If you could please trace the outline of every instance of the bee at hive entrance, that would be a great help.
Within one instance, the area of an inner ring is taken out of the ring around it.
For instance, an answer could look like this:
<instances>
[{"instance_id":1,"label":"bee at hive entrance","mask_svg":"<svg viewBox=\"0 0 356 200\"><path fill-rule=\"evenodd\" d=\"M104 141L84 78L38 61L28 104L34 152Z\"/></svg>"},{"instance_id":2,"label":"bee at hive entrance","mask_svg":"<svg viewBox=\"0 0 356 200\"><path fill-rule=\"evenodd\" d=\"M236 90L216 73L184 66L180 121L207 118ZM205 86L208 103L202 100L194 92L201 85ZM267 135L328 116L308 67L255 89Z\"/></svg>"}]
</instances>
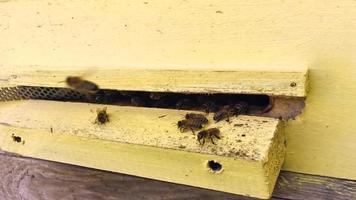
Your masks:
<instances>
[{"instance_id":1,"label":"bee at hive entrance","mask_svg":"<svg viewBox=\"0 0 356 200\"><path fill-rule=\"evenodd\" d=\"M200 111L214 114L214 120L217 122L224 120L228 121L230 117L237 116L241 114L246 115L271 117L286 120L291 119L300 114L304 106L304 98L296 97L291 98L279 97L273 97L265 95L229 94L205 94L161 92L131 91L125 91L106 89L100 89L98 85L92 82L73 76L68 78L64 81L68 84L68 88L40 87L26 86L8 87L0 89L0 101L18 100L25 99L37 99L63 101L84 102L99 104L125 106L173 109L196 111ZM188 122L182 122L183 127Z\"/></svg>"}]
</instances>

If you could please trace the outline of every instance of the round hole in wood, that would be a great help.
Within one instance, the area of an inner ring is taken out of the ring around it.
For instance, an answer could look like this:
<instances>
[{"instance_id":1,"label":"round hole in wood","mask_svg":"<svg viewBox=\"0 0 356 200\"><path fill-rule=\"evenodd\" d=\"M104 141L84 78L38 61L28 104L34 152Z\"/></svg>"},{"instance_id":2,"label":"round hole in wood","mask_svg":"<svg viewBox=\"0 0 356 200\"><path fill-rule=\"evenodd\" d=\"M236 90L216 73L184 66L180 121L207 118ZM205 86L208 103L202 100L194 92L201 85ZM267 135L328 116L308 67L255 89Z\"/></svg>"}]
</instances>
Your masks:
<instances>
[{"instance_id":1,"label":"round hole in wood","mask_svg":"<svg viewBox=\"0 0 356 200\"><path fill-rule=\"evenodd\" d=\"M207 165L210 170L215 173L221 172L222 170L222 165L220 163L213 160L209 160L211 161L208 161Z\"/></svg>"}]
</instances>

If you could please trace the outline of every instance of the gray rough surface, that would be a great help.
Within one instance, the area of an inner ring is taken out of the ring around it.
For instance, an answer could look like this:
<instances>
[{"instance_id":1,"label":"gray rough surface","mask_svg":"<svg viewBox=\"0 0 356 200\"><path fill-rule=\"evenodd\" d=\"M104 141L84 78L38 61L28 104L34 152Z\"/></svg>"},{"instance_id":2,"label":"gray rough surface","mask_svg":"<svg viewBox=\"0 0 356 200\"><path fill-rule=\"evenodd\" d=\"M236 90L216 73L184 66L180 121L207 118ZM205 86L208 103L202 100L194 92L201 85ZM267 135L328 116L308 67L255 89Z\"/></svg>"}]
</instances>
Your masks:
<instances>
[{"instance_id":1,"label":"gray rough surface","mask_svg":"<svg viewBox=\"0 0 356 200\"><path fill-rule=\"evenodd\" d=\"M64 200L100 200L137 199L231 199L252 200L252 198L198 188L146 179L137 177L91 169L46 161L27 158L23 158L3 153L0 153L0 200L49 200L53 199ZM356 199L356 181L342 180L338 179L286 172L282 172L273 195L273 199Z\"/></svg>"}]
</instances>

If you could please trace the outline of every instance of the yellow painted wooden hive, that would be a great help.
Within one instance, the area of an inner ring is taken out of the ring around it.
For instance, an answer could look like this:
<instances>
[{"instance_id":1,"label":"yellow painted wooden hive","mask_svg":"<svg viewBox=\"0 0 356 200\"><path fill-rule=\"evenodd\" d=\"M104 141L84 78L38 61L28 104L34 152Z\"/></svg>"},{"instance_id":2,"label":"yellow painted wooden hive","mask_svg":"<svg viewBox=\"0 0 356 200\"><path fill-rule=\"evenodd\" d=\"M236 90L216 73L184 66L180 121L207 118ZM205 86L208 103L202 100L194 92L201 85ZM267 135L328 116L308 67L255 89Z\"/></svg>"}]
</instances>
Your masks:
<instances>
[{"instance_id":1,"label":"yellow painted wooden hive","mask_svg":"<svg viewBox=\"0 0 356 200\"><path fill-rule=\"evenodd\" d=\"M270 198L285 156L286 142L283 123L274 111L279 109L286 110L278 102L292 103L296 101L303 104L303 97L306 93L307 79L307 72L259 72L200 70L181 70L169 71L165 70L97 69L95 76L87 75L86 80L73 76L87 87L92 86L96 91L76 86L67 81L69 76L84 73L67 69L49 68L45 70L22 70L6 68L2 74L2 80L6 80L0 92L1 103L0 116L1 135L0 146L1 150L27 156L134 175L262 198ZM222 120L217 119L218 113L226 113L222 108L229 107L231 103L218 106L219 102L239 103L238 98L250 103L247 115L228 116ZM185 120L185 115L191 113L198 114L209 122L194 132L193 128L180 126L178 121ZM212 113L204 113L201 106L215 99L217 110ZM196 100L196 107L176 108L180 100ZM220 132L216 135L206 136L205 131L214 129ZM165 104L161 100L169 97L173 103L173 108ZM103 109L107 113L103 122L98 118ZM144 105L137 105L138 97L142 98ZM269 112L261 112L267 108ZM122 98L130 100L125 102Z\"/></svg>"},{"instance_id":2,"label":"yellow painted wooden hive","mask_svg":"<svg viewBox=\"0 0 356 200\"><path fill-rule=\"evenodd\" d=\"M355 132L356 128L353 117L356 107L354 91L356 83L356 46L355 1L349 0L340 2L310 1L278 1L262 2L258 1L242 2L232 0L164 1L152 0L144 2L133 0L99 2L94 0L63 1L54 3L47 0L31 1L0 1L0 100L0 149L21 155L107 170L200 187L263 198L269 198L280 169L297 172L349 179L356 179ZM264 98L273 97L274 108L266 113L251 113L230 118L230 122L214 122L212 112L207 116L209 123L206 128L218 127L221 132L221 139L215 139L216 146L208 140L202 146L196 138L199 131L181 133L177 127L177 121L182 120L187 112L203 112L180 109L115 105L103 102L99 104L86 101L62 99L65 95L81 99L83 94L69 91L65 79L70 76L77 76L94 83L104 90L152 92L211 96L225 94L255 98L266 103ZM103 125L95 124L96 110L105 107L111 120ZM48 98L46 91L53 94Z\"/></svg>"}]
</instances>

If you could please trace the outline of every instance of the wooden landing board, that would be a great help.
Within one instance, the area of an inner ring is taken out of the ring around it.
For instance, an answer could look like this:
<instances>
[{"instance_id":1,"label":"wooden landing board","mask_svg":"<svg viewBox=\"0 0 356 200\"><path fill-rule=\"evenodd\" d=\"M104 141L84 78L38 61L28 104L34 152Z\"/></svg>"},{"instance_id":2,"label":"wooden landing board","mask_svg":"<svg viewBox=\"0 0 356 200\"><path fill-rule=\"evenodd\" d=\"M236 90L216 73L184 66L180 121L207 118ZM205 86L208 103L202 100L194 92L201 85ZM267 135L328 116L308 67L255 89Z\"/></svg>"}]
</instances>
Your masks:
<instances>
[{"instance_id":1,"label":"wooden landing board","mask_svg":"<svg viewBox=\"0 0 356 200\"><path fill-rule=\"evenodd\" d=\"M102 109L103 105L28 100L30 101L23 101L1 102L0 107L0 149L21 155L78 165L150 178L211 189L263 198L269 198L273 190L275 182L284 159L285 145L284 133L278 120L261 117L241 116L230 119L231 123L226 122L212 123L207 127L218 127L221 132L222 140L217 140L215 146L208 141L201 147L192 132L180 133L176 126L177 121L183 118L186 111L131 107L107 106L110 122L101 126L94 123L97 107ZM216 161L222 165L222 170L215 174L206 166L209 160ZM14 140L14 136L21 137L21 142Z\"/></svg>"},{"instance_id":2,"label":"wooden landing board","mask_svg":"<svg viewBox=\"0 0 356 200\"><path fill-rule=\"evenodd\" d=\"M65 69L57 67L2 67L0 77L0 86L4 87L20 85L31 86L58 87L68 87L64 81L69 76L80 76L97 84L104 89L110 89L140 91L163 92L198 93L232 93L255 94L261 94L291 96L302 97L306 96L307 80L307 71L282 72L274 71L253 71L198 69L194 70L188 69L183 69L177 70L171 69L157 69L143 68L139 69L121 68L109 68L101 67L94 70L80 68L71 69Z\"/></svg>"},{"instance_id":3,"label":"wooden landing board","mask_svg":"<svg viewBox=\"0 0 356 200\"><path fill-rule=\"evenodd\" d=\"M58 163L28 158L17 157L6 154L0 153L0 192L0 196L5 199L68 199L103 200L131 199L136 200L147 199L151 200L160 199L173 199L177 200L192 199L218 199L241 200L255 200L255 198L246 197L214 191L180 185L114 173ZM346 200L355 199L356 195L356 181L294 173L285 171L281 171L271 199L274 200L284 200L311 199L322 200L326 199L341 200Z\"/></svg>"}]
</instances>

